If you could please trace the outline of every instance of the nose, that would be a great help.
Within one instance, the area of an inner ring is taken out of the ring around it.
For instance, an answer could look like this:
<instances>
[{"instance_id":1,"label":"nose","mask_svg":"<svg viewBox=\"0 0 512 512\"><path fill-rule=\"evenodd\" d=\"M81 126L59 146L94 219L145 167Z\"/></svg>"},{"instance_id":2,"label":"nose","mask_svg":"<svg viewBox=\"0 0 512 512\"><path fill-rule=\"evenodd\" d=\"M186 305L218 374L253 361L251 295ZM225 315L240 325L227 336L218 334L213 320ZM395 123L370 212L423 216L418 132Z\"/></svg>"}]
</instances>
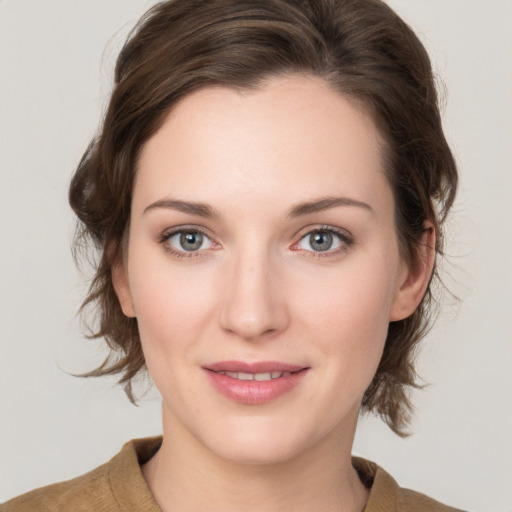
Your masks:
<instances>
[{"instance_id":1,"label":"nose","mask_svg":"<svg viewBox=\"0 0 512 512\"><path fill-rule=\"evenodd\" d=\"M225 275L221 293L223 298L220 316L221 328L241 338L252 341L265 338L271 338L286 329L289 323L289 315L285 297L285 290L276 265L265 251L256 255L253 250L250 255L246 252L238 255L230 265L230 271Z\"/></svg>"}]
</instances>

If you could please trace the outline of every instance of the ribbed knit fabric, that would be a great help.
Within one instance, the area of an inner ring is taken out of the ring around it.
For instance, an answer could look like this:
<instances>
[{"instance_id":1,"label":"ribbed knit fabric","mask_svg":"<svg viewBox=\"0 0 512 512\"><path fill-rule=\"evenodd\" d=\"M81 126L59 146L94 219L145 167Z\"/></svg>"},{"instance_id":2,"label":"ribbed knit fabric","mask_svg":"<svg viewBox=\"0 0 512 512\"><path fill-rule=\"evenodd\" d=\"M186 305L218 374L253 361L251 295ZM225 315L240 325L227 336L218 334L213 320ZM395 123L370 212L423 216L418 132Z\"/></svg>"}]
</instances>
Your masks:
<instances>
[{"instance_id":1,"label":"ribbed knit fabric","mask_svg":"<svg viewBox=\"0 0 512 512\"><path fill-rule=\"evenodd\" d=\"M151 458L161 445L161 437L144 439L133 440L126 444L121 451L107 463L82 476L63 482L37 489L0 505L0 512L161 512L148 487L139 466ZM354 456L352 462L364 484L371 488L370 497L363 512L462 512L448 507L419 493L401 488L391 476L374 463Z\"/></svg>"}]
</instances>

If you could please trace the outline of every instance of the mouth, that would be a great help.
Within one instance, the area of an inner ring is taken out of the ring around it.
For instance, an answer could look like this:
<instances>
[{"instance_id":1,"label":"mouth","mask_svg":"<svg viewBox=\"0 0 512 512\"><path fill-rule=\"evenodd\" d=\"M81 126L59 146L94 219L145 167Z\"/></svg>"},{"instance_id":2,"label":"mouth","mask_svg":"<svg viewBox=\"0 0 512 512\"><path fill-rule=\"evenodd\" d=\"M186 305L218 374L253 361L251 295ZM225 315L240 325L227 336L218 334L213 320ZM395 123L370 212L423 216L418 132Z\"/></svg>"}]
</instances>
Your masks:
<instances>
[{"instance_id":1,"label":"mouth","mask_svg":"<svg viewBox=\"0 0 512 512\"><path fill-rule=\"evenodd\" d=\"M310 368L301 366L277 362L246 363L237 361L225 361L207 365L203 368L215 390L225 397L237 403L252 405L263 404L274 400L298 386Z\"/></svg>"},{"instance_id":2,"label":"mouth","mask_svg":"<svg viewBox=\"0 0 512 512\"><path fill-rule=\"evenodd\" d=\"M217 372L218 373L229 377L235 379L243 381L256 381L261 382L288 376L296 372L281 372L277 371L256 373L239 372L223 371Z\"/></svg>"}]
</instances>

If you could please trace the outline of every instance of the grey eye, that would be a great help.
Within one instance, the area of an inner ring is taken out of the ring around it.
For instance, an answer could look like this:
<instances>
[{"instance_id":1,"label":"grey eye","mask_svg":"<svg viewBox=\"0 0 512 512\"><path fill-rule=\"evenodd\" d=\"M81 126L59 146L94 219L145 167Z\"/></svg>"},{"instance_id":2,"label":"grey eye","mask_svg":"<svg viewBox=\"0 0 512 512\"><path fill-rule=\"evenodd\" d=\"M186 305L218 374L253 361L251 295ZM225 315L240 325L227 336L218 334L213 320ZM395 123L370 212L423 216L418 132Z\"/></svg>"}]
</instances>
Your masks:
<instances>
[{"instance_id":1,"label":"grey eye","mask_svg":"<svg viewBox=\"0 0 512 512\"><path fill-rule=\"evenodd\" d=\"M302 237L298 245L298 248L303 250L315 252L321 252L332 251L346 245L348 242L344 236L328 230L313 230Z\"/></svg>"},{"instance_id":2,"label":"grey eye","mask_svg":"<svg viewBox=\"0 0 512 512\"><path fill-rule=\"evenodd\" d=\"M197 251L202 247L204 238L200 232L183 232L179 234L179 244L184 251Z\"/></svg>"},{"instance_id":3,"label":"grey eye","mask_svg":"<svg viewBox=\"0 0 512 512\"><path fill-rule=\"evenodd\" d=\"M314 251L327 251L332 247L333 243L333 236L331 233L323 231L312 232L309 236L310 240L309 243L311 247Z\"/></svg>"},{"instance_id":4,"label":"grey eye","mask_svg":"<svg viewBox=\"0 0 512 512\"><path fill-rule=\"evenodd\" d=\"M210 248L212 247L212 241L205 235L202 232L194 230L183 230L181 231L177 231L172 234L165 237L163 241L175 250L182 253L186 252L191 253Z\"/></svg>"}]
</instances>

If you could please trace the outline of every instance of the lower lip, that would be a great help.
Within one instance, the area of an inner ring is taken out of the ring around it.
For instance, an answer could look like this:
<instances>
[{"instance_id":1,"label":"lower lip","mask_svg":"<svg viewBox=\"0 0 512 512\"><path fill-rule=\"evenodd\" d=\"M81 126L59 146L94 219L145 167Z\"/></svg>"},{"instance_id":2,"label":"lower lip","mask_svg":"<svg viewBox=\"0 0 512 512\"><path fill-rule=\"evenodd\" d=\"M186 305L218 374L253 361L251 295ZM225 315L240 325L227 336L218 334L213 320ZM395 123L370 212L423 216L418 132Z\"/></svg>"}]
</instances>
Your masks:
<instances>
[{"instance_id":1,"label":"lower lip","mask_svg":"<svg viewBox=\"0 0 512 512\"><path fill-rule=\"evenodd\" d=\"M283 395L297 386L307 373L308 369L304 369L288 375L266 381L249 381L239 380L220 373L209 370L205 370L214 388L223 395L233 401L241 404L256 405L264 404L272 401Z\"/></svg>"}]
</instances>

